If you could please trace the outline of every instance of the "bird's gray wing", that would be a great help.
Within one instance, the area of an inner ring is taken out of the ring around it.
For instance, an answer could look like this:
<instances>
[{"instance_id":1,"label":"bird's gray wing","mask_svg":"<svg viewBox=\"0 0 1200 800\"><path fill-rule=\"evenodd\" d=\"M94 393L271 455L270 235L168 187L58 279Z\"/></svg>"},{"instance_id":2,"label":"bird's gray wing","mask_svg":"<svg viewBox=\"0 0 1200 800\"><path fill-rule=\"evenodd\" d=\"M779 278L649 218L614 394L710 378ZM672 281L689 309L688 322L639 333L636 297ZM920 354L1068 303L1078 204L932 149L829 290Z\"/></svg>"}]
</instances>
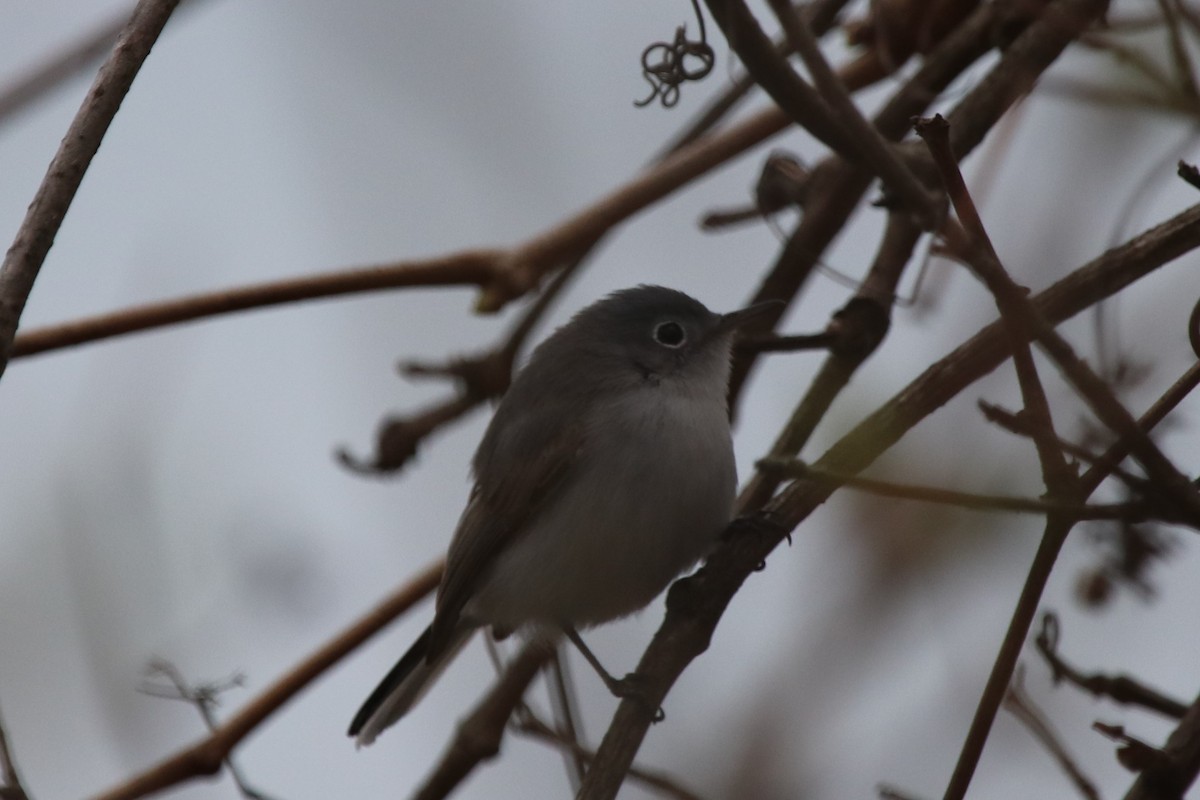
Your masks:
<instances>
[{"instance_id":1,"label":"bird's gray wing","mask_svg":"<svg viewBox=\"0 0 1200 800\"><path fill-rule=\"evenodd\" d=\"M431 658L454 639L462 609L477 589L480 580L495 558L525 527L527 522L567 479L583 445L583 427L568 410L566 420L553 425L549 418L564 419L560 414L525 415L517 419L497 419L481 445L475 464L477 481L449 549L444 577L438 591L437 610L430 637L429 652Z\"/></svg>"}]
</instances>

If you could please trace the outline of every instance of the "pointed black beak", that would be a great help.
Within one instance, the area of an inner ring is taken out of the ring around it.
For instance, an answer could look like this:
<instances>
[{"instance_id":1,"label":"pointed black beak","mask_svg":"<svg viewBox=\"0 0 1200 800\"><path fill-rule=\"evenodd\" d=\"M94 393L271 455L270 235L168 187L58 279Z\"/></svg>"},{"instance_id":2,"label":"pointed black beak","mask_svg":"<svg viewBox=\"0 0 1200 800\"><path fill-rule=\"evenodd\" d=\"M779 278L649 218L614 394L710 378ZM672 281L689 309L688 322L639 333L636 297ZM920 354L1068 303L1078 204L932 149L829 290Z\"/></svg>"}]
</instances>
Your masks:
<instances>
[{"instance_id":1,"label":"pointed black beak","mask_svg":"<svg viewBox=\"0 0 1200 800\"><path fill-rule=\"evenodd\" d=\"M758 318L771 311L780 310L785 304L779 300L771 300L752 305L748 307L721 315L716 326L716 331L723 334L735 330L750 321Z\"/></svg>"}]
</instances>

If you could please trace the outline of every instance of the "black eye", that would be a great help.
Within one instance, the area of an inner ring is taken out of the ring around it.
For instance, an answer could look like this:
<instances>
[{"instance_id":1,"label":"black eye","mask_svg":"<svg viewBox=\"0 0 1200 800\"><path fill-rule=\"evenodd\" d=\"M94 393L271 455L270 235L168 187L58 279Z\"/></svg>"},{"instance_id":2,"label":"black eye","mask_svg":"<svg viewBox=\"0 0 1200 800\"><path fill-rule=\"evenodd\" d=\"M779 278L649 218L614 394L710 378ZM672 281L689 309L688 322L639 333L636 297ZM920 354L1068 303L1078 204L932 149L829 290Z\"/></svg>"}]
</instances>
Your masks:
<instances>
[{"instance_id":1,"label":"black eye","mask_svg":"<svg viewBox=\"0 0 1200 800\"><path fill-rule=\"evenodd\" d=\"M686 335L684 330L681 325L676 322L668 321L659 324L655 327L653 335L656 342L665 346L673 348L677 348L683 345L686 339Z\"/></svg>"}]
</instances>

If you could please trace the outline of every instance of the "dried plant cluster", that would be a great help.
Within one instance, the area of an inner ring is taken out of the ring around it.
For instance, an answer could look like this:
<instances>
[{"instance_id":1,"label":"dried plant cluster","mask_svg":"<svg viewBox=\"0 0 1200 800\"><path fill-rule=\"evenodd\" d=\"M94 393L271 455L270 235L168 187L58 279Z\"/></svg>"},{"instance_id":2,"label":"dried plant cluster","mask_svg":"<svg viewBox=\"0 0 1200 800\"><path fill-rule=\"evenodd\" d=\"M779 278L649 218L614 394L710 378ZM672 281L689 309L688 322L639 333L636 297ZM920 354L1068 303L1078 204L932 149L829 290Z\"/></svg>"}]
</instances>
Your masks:
<instances>
[{"instance_id":1,"label":"dried plant cluster","mask_svg":"<svg viewBox=\"0 0 1200 800\"><path fill-rule=\"evenodd\" d=\"M1116 360L1094 368L1056 327L1200 246L1200 204L1179 212L1033 291L1015 283L994 247L959 168L1069 47L1109 51L1140 79L1127 88L1077 83L1057 87L1092 100L1197 118L1200 108L1192 52L1200 38L1200 12L1183 0L1164 0L1110 17L1106 0L881 0L862 6L841 0L769 0L770 19L758 18L742 0L712 0L691 9L699 25L680 27L670 42L650 33L641 63L652 92L638 104L671 107L711 76L718 30L744 70L653 164L583 210L514 246L477 249L182 298L18 332L21 311L92 154L177 2L142 0L120 33L0 268L0 375L11 360L202 317L341 294L464 284L478 287L476 311L489 312L529 297L515 324L493 347L441 363L405 362L406 375L448 380L453 386L443 402L384 420L373 457L341 453L347 467L370 473L398 473L435 433L504 390L533 327L616 227L735 157L753 150L763 168L750 204L709 214L704 227L776 222L779 211L794 212L775 261L762 266L752 301L783 301L738 348L732 392L735 408L752 370L765 353L802 349L823 350L823 363L741 492L738 517L703 568L670 589L665 619L636 667L649 702L622 701L597 748L589 750L562 721L544 723L521 704L525 688L553 657L533 647L520 652L471 714L415 796L445 797L498 748L507 731L549 740L570 755L580 799L612 798L625 780L641 780L672 796L691 796L672 780L633 764L658 706L691 662L703 654L732 597L834 492L844 489L892 498L1044 517L1042 538L943 796L964 798L997 713L1004 707L1028 725L1087 798L1100 795L1014 678L1049 577L1068 535L1085 523L1103 524L1105 548L1081 585L1084 601L1098 604L1123 586L1149 592L1148 567L1170 553L1164 526L1200 530L1200 497L1192 465L1167 458L1154 429L1200 382L1196 365L1168 385L1148 409L1133 411L1120 398L1131 376ZM993 296L998 316L876 408L817 458L796 460L849 381L888 336L901 279L923 268L919 244L932 238L934 256L961 264ZM1014 375L1022 407L1012 410L985 404L979 421L1023 438L1037 455L1045 491L1038 497L992 496L864 478L860 474L909 431L975 382L998 368ZM161 667L176 695L198 704L212 728L211 736L99 795L104 800L138 798L224 768L240 742L281 704L436 587L441 567L434 565L219 725L208 713L214 690L190 688L170 667ZM1200 770L1200 703L1174 700L1130 677L1090 674L1058 652L1059 621L1048 613L1034 644L1057 680L1179 720L1165 744L1148 743L1108 726L1121 760L1134 774L1126 798L1182 798ZM775 330L855 211L869 200L887 220L873 260L821 332L785 336ZM1071 388L1096 422L1088 441L1072 441L1060 431L1079 410L1051 406L1035 350ZM758 153L764 141L796 125L827 147L827 157L809 165L786 153ZM1 797L26 796L0 733ZM1128 32L1156 36L1168 58L1164 68L1125 41ZM852 55L841 64L830 64L819 42L832 32L844 33ZM886 79L893 82L872 117L863 114L857 96ZM737 101L759 89L774 102L765 110L735 117ZM1122 502L1088 502L1104 481L1121 486ZM37 93L27 85L0 99L0 114ZM944 98L946 88L982 63L956 98ZM1200 310L1191 317L1189 335L1200 359ZM1181 163L1180 177L1200 187L1195 168Z\"/></svg>"}]
</instances>

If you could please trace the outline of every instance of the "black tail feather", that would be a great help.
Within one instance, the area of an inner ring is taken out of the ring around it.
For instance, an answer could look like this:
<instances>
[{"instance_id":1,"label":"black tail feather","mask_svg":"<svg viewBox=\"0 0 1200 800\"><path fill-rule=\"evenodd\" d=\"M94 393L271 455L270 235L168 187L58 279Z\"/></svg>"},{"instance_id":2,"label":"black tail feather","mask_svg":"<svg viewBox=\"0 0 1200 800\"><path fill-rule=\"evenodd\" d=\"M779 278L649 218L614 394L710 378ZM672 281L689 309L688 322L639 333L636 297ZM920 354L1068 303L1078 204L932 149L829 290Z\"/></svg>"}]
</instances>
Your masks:
<instances>
[{"instance_id":1,"label":"black tail feather","mask_svg":"<svg viewBox=\"0 0 1200 800\"><path fill-rule=\"evenodd\" d=\"M420 636L383 679L360 708L350 725L348 735L356 738L370 718L390 695L427 656L431 635L431 627L427 627Z\"/></svg>"}]
</instances>

